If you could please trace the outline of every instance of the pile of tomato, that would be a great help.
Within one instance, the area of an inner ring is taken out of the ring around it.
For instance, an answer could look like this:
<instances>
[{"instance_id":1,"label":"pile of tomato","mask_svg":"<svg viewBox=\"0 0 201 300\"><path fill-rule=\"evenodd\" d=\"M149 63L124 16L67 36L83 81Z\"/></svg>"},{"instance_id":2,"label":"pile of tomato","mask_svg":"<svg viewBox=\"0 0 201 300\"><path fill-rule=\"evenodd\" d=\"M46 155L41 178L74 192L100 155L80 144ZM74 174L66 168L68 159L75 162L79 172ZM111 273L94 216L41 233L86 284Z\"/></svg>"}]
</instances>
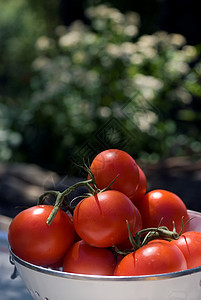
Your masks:
<instances>
[{"instance_id":1,"label":"pile of tomato","mask_svg":"<svg viewBox=\"0 0 201 300\"><path fill-rule=\"evenodd\" d=\"M159 274L185 270L191 268L201 266L201 233L187 230L190 221L186 206L180 197L169 191L160 189L147 191L147 179L143 171L133 158L126 152L116 149L109 149L98 154L91 163L88 177L85 183L89 188L89 193L74 207L73 212L65 211L61 208L65 197L70 191L69 189L64 193L49 191L57 196L55 205L40 204L24 210L13 219L9 228L8 237L9 243L13 252L22 259L30 263L71 273L111 276L133 276ZM52 219L48 224L50 214Z\"/></svg>"}]
</instances>

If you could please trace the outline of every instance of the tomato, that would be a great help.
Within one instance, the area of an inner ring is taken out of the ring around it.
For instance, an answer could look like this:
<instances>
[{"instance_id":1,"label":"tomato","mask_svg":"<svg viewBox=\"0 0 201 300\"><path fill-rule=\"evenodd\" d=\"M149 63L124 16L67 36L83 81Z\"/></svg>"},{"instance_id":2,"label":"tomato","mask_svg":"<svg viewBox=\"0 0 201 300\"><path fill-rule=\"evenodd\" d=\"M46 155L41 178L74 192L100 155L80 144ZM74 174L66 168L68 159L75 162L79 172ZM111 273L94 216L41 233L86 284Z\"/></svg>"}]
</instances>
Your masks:
<instances>
[{"instance_id":1,"label":"tomato","mask_svg":"<svg viewBox=\"0 0 201 300\"><path fill-rule=\"evenodd\" d=\"M114 269L116 265L116 259L114 255L110 250L103 248L99 248L91 246L82 240L80 240L72 246L70 248L67 252L65 258L64 257L63 270L65 272L76 273L94 275L103 275L108 276L113 275Z\"/></svg>"},{"instance_id":2,"label":"tomato","mask_svg":"<svg viewBox=\"0 0 201 300\"><path fill-rule=\"evenodd\" d=\"M128 229L126 221L127 220L129 224L132 234L135 230L136 220L136 209L134 205L128 197L122 193L118 191L108 190L86 198L79 202L74 211L73 217L73 221L75 229L77 233L84 241L93 246L98 247L110 247L121 243L125 241L128 237Z\"/></svg>"},{"instance_id":3,"label":"tomato","mask_svg":"<svg viewBox=\"0 0 201 300\"><path fill-rule=\"evenodd\" d=\"M143 223L144 228L154 227L158 227L158 226L162 218L161 225L167 226L169 230L173 230L173 220L176 226L176 231L179 233L182 228L182 216L185 224L189 219L187 209L184 203L181 198L180 198L175 194L171 192L165 190L161 190L157 189L159 190L154 190L147 193L141 200L137 205L142 217ZM185 228L187 231L188 224Z\"/></svg>"},{"instance_id":4,"label":"tomato","mask_svg":"<svg viewBox=\"0 0 201 300\"><path fill-rule=\"evenodd\" d=\"M133 233L133 237L138 231L142 230L143 227L141 214L140 213L136 206L135 208L136 210L136 222L135 229ZM116 246L119 248L117 249L123 250L132 249L132 245L129 239L129 238L121 244Z\"/></svg>"},{"instance_id":5,"label":"tomato","mask_svg":"<svg viewBox=\"0 0 201 300\"><path fill-rule=\"evenodd\" d=\"M168 273L185 270L187 269L187 264L184 256L180 249L169 242L165 241L152 241L152 242L125 256L117 265L114 272L114 276L129 276L150 275Z\"/></svg>"},{"instance_id":6,"label":"tomato","mask_svg":"<svg viewBox=\"0 0 201 300\"><path fill-rule=\"evenodd\" d=\"M142 169L141 169L138 164L139 178L139 183L138 187L136 191L130 198L132 202L133 202L136 206L138 202L143 198L147 191L147 180L145 174Z\"/></svg>"},{"instance_id":7,"label":"tomato","mask_svg":"<svg viewBox=\"0 0 201 300\"><path fill-rule=\"evenodd\" d=\"M201 266L201 234L200 232L190 231L182 234L178 240L175 240L171 241L171 243L177 246L181 250L184 255L187 262L187 266L189 269L192 268L196 267Z\"/></svg>"},{"instance_id":8,"label":"tomato","mask_svg":"<svg viewBox=\"0 0 201 300\"><path fill-rule=\"evenodd\" d=\"M134 235L143 228L142 217L137 207L135 207L136 213L136 224L135 226Z\"/></svg>"},{"instance_id":9,"label":"tomato","mask_svg":"<svg viewBox=\"0 0 201 300\"><path fill-rule=\"evenodd\" d=\"M92 162L90 168L95 180L96 184L99 189L104 189L115 179L114 183L109 187L113 190L117 190L121 192L130 197L135 193L138 187L139 183L139 174L138 167L134 159L127 153L121 150L115 149L110 149L102 152L97 155Z\"/></svg>"},{"instance_id":10,"label":"tomato","mask_svg":"<svg viewBox=\"0 0 201 300\"><path fill-rule=\"evenodd\" d=\"M73 244L75 236L75 232L73 224L69 216L63 211L59 210L51 225L47 225L46 221L53 208L51 205L38 205L24 210L17 215L13 220L10 225L8 233L8 241L13 252L22 259L31 263L38 265L50 266L58 263L64 256L69 247Z\"/></svg>"}]
</instances>

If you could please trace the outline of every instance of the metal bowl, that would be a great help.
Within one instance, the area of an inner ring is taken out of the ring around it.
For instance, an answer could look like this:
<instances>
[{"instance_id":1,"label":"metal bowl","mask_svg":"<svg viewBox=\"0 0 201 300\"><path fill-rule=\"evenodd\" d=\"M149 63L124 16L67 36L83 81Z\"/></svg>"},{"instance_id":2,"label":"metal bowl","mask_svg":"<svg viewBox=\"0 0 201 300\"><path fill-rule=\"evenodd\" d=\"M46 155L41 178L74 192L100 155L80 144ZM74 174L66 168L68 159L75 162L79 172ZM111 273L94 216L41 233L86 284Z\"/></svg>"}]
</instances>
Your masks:
<instances>
[{"instance_id":1,"label":"metal bowl","mask_svg":"<svg viewBox=\"0 0 201 300\"><path fill-rule=\"evenodd\" d=\"M201 267L199 267L183 271L176 272L157 275L135 276L121 276L117 277L113 276L99 276L68 273L45 268L31 264L19 258L10 250L11 256L11 262L15 265L18 272L32 296L36 300L42 299L45 300L127 300L199 300L201 299ZM189 210L189 215L192 219L190 223L190 230L193 230L201 232L201 213Z\"/></svg>"}]
</instances>

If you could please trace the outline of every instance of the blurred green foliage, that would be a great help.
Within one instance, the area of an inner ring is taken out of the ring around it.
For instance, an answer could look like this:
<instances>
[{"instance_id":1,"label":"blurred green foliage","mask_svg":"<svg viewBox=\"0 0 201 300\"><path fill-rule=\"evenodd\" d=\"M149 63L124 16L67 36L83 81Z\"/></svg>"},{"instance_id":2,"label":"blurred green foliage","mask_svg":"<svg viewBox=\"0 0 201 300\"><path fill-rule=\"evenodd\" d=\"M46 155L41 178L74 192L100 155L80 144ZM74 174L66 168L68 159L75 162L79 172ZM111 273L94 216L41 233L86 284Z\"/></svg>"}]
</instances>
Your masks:
<instances>
[{"instance_id":1,"label":"blurred green foliage","mask_svg":"<svg viewBox=\"0 0 201 300\"><path fill-rule=\"evenodd\" d=\"M10 96L16 96L16 93L27 90L30 76L30 63L35 58L36 54L34 47L35 40L42 34L47 33L45 23L40 19L38 19L37 15L30 7L26 1L22 0L15 1L9 0L2 0L0 3L0 75L0 91L1 95Z\"/></svg>"},{"instance_id":2,"label":"blurred green foliage","mask_svg":"<svg viewBox=\"0 0 201 300\"><path fill-rule=\"evenodd\" d=\"M19 160L36 163L60 172L74 173L72 161L82 162L82 158L91 158L98 152L108 148L119 148L146 162L155 162L164 157L180 155L198 155L201 151L201 135L200 131L201 119L201 66L198 47L186 45L185 38L181 35L158 31L152 34L140 34L140 16L134 12L122 13L117 9L104 4L85 9L90 24L86 25L79 20L67 27L58 25L52 33L43 18L38 16L26 1L19 0L15 2L16 7L9 7L9 1L2 1L5 10L0 10L0 39L1 43L0 56L0 161ZM7 9L7 18L4 14Z\"/></svg>"}]
</instances>

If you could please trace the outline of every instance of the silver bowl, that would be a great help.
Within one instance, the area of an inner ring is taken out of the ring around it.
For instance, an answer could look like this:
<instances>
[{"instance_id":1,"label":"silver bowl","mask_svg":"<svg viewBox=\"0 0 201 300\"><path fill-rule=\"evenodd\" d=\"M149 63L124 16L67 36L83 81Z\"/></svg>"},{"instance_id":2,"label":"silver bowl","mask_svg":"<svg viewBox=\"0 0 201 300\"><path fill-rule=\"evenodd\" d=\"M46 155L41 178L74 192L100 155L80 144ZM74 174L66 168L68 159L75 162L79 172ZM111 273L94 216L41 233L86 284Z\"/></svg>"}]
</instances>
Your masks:
<instances>
[{"instance_id":1,"label":"silver bowl","mask_svg":"<svg viewBox=\"0 0 201 300\"><path fill-rule=\"evenodd\" d=\"M44 300L201 300L201 267L199 267L183 271L156 275L132 276L100 276L76 274L53 270L34 265L23 260L18 257L10 249L11 260L25 284L30 293L35 300L43 299ZM189 216L192 218L189 230L193 230L201 232L201 213L189 210Z\"/></svg>"}]
</instances>

